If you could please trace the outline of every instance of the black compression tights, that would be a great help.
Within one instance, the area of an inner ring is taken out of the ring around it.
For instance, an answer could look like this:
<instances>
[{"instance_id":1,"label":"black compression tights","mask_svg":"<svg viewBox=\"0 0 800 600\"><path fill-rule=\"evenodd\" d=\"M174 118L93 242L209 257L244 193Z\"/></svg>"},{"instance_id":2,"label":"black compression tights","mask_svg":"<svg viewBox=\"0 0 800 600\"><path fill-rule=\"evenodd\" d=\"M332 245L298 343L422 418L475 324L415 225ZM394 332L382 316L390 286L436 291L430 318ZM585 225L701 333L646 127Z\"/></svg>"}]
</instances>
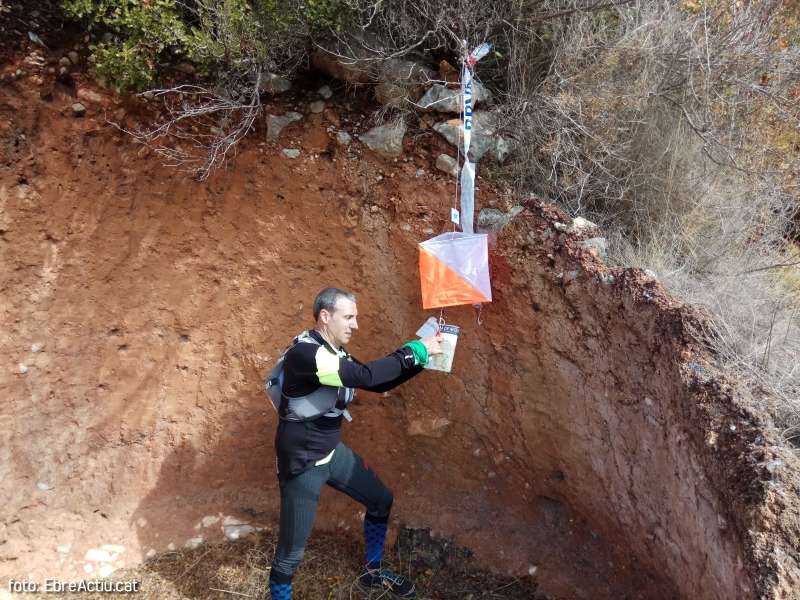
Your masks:
<instances>
[{"instance_id":1,"label":"black compression tights","mask_svg":"<svg viewBox=\"0 0 800 600\"><path fill-rule=\"evenodd\" d=\"M321 489L325 483L346 494L365 506L368 517L385 522L388 518L393 500L392 494L373 471L366 466L361 458L343 443L338 443L332 458L327 464L314 466L291 478L281 482L281 503L278 544L272 566L270 579L280 583L289 583L303 556L306 542L311 532Z\"/></svg>"}]
</instances>

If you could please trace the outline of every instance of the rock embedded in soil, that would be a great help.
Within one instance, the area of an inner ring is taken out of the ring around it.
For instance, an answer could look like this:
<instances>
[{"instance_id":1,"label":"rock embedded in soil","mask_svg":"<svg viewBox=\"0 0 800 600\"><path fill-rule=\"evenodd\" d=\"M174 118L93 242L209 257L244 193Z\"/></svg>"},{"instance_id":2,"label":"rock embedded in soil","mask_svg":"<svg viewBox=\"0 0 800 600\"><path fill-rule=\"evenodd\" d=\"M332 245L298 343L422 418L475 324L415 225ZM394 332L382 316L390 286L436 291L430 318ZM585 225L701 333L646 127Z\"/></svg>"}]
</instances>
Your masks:
<instances>
[{"instance_id":1,"label":"rock embedded in soil","mask_svg":"<svg viewBox=\"0 0 800 600\"><path fill-rule=\"evenodd\" d=\"M84 87L78 89L77 93L77 97L82 101L91 104L103 105L107 103L107 97L89 88L82 88Z\"/></svg>"},{"instance_id":2,"label":"rock embedded in soil","mask_svg":"<svg viewBox=\"0 0 800 600\"><path fill-rule=\"evenodd\" d=\"M351 143L352 139L349 133L343 130L341 130L336 133L338 143L347 146Z\"/></svg>"},{"instance_id":3,"label":"rock embedded in soil","mask_svg":"<svg viewBox=\"0 0 800 600\"><path fill-rule=\"evenodd\" d=\"M278 138L282 130L291 123L301 120L303 117L299 112L288 112L283 115L274 115L268 114L266 118L267 126L267 139L274 140Z\"/></svg>"},{"instance_id":4,"label":"rock embedded in soil","mask_svg":"<svg viewBox=\"0 0 800 600\"><path fill-rule=\"evenodd\" d=\"M403 148L403 140L406 130L406 124L401 120L392 123L375 127L360 136L359 139L375 152L380 155L387 158L397 158L402 154Z\"/></svg>"},{"instance_id":5,"label":"rock embedded in soil","mask_svg":"<svg viewBox=\"0 0 800 600\"><path fill-rule=\"evenodd\" d=\"M453 176L457 176L459 168L456 159L446 154L441 154L437 157L435 165L440 171Z\"/></svg>"},{"instance_id":6,"label":"rock embedded in soil","mask_svg":"<svg viewBox=\"0 0 800 600\"><path fill-rule=\"evenodd\" d=\"M289 79L273 73L267 73L261 77L260 90L262 93L273 94L278 94L286 92L290 90L293 85Z\"/></svg>"},{"instance_id":7,"label":"rock embedded in soil","mask_svg":"<svg viewBox=\"0 0 800 600\"><path fill-rule=\"evenodd\" d=\"M460 88L450 88L441 84L433 84L417 103L422 109L436 112L460 114L462 110L462 97ZM479 104L487 103L491 98L490 92L481 84L477 81L473 81L473 90L472 105L473 109Z\"/></svg>"},{"instance_id":8,"label":"rock embedded in soil","mask_svg":"<svg viewBox=\"0 0 800 600\"><path fill-rule=\"evenodd\" d=\"M495 160L502 163L506 159L513 148L512 142L502 137L499 133L498 120L496 115L485 111L476 111L473 116L473 125L469 155L470 162L478 162L487 153ZM435 124L432 128L449 142L452 146L457 147L464 142L461 137L463 125L461 119L451 119L447 121Z\"/></svg>"},{"instance_id":9,"label":"rock embedded in soil","mask_svg":"<svg viewBox=\"0 0 800 600\"><path fill-rule=\"evenodd\" d=\"M602 237L594 237L578 242L577 245L588 250L601 259L606 259L608 251L608 242L606 238Z\"/></svg>"},{"instance_id":10,"label":"rock embedded in soil","mask_svg":"<svg viewBox=\"0 0 800 600\"><path fill-rule=\"evenodd\" d=\"M510 223L513 218L524 210L521 206L515 206L507 213L495 208L482 208L479 213L477 223L478 227L485 230L497 232Z\"/></svg>"},{"instance_id":11,"label":"rock embedded in soil","mask_svg":"<svg viewBox=\"0 0 800 600\"><path fill-rule=\"evenodd\" d=\"M375 88L375 97L378 102L387 106L402 106L406 101L415 102L423 92L427 83L434 78L435 72L431 69L418 63L403 59L390 59L382 62L378 77L379 82Z\"/></svg>"}]
</instances>

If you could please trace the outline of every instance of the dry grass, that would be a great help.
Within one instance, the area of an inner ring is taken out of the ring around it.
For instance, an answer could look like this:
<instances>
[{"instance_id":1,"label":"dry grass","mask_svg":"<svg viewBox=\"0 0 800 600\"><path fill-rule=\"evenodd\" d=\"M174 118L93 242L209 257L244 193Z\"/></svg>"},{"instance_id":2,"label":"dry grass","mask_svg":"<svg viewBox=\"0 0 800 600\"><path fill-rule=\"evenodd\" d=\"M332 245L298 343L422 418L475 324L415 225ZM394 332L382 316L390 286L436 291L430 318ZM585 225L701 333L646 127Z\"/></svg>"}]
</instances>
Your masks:
<instances>
[{"instance_id":1,"label":"dry grass","mask_svg":"<svg viewBox=\"0 0 800 600\"><path fill-rule=\"evenodd\" d=\"M650 268L677 297L708 309L711 319L706 330L699 332L722 365L736 373L756 400L764 403L787 440L800 443L800 304L797 291L797 249L790 240L797 221L797 174L800 170L797 133L800 122L800 49L787 42L796 32L786 28L789 3L769 0L744 4L726 0L679 3L658 1L619 3L602 12L577 12L547 28L515 31L519 56L510 62L505 111L522 142L517 159L499 174L525 194L532 191L556 200L570 212L599 222L612 240L612 260L623 265ZM547 73L541 79L523 60L545 44L551 51ZM580 1L544 1L553 9L580 5Z\"/></svg>"},{"instance_id":2,"label":"dry grass","mask_svg":"<svg viewBox=\"0 0 800 600\"><path fill-rule=\"evenodd\" d=\"M797 252L782 239L780 230L768 231L768 223L774 219L774 213L761 214L763 206L749 201L748 196L731 192L726 186L715 190L712 185L698 205L668 223L656 224L641 238L632 241L617 229L612 238L612 259L625 266L639 266L651 269L670 291L691 304L705 307L711 317L705 330L697 332L707 342L721 364L737 375L758 402L763 402L787 440L797 446L800 421L800 306L798 290Z\"/></svg>"},{"instance_id":3,"label":"dry grass","mask_svg":"<svg viewBox=\"0 0 800 600\"><path fill-rule=\"evenodd\" d=\"M112 579L120 581L135 579L141 581L140 592L134 596L142 600L232 600L248 598L265 600L269 597L268 586L269 570L276 539L274 533L262 532L246 539L165 553L146 562L139 567L116 572ZM536 591L536 583L530 578L520 579L495 575L478 569L468 557L451 553L444 566L436 569L425 568L416 562L414 548L406 546L395 550L389 558L391 563L398 571L415 579L420 599L461 600L465 598L527 600L534 598L546 600L547 596ZM295 598L299 600L367 599L376 600L387 596L377 592L369 596L362 594L354 584L360 568L363 549L360 540L338 533L315 532L310 539L303 562L294 579ZM131 594L87 593L68 595L76 600L123 600L131 598Z\"/></svg>"}]
</instances>

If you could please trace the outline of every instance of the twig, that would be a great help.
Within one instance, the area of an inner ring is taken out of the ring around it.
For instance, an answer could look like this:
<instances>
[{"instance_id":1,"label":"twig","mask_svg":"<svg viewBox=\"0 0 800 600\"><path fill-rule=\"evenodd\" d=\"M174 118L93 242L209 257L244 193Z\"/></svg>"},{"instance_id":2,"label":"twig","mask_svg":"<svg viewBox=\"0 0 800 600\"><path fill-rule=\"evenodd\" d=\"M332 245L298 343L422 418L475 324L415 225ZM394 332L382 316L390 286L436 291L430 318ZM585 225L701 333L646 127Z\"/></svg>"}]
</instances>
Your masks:
<instances>
[{"instance_id":1,"label":"twig","mask_svg":"<svg viewBox=\"0 0 800 600\"><path fill-rule=\"evenodd\" d=\"M509 583L495 589L490 592L493 594L498 592L511 586L519 584L519 580L517 579L512 580L514 581L509 582Z\"/></svg>"},{"instance_id":2,"label":"twig","mask_svg":"<svg viewBox=\"0 0 800 600\"><path fill-rule=\"evenodd\" d=\"M216 591L229 594L246 597L253 597L252 595L244 593L234 591L230 590L219 589L217 588L209 587L208 589L212 591Z\"/></svg>"},{"instance_id":3,"label":"twig","mask_svg":"<svg viewBox=\"0 0 800 600\"><path fill-rule=\"evenodd\" d=\"M209 548L194 562L188 567L179 575L178 579L182 578L193 569L196 565L200 563L205 556L212 550Z\"/></svg>"}]
</instances>

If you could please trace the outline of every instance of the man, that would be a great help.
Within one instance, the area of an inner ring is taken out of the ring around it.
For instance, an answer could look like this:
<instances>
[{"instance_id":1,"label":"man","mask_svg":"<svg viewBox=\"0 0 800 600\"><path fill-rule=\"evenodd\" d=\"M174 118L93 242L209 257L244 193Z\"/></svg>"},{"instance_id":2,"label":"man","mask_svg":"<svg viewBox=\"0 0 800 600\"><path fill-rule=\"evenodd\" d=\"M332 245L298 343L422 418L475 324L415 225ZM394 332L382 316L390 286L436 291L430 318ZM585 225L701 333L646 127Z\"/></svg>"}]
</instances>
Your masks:
<instances>
[{"instance_id":1,"label":"man","mask_svg":"<svg viewBox=\"0 0 800 600\"><path fill-rule=\"evenodd\" d=\"M351 418L347 409L355 388L378 392L388 391L420 373L430 356L441 353L441 335L408 342L383 358L362 364L348 354L344 347L358 328L355 298L352 293L336 288L325 288L317 296L312 307L317 329L299 335L285 356L280 418L275 439L281 499L279 539L270 574L270 592L273 600L290 600L292 596L292 577L303 556L305 545L312 528L321 487L325 483L345 493L365 506L364 529L366 548L365 568L356 581L363 590L380 590L405 599L416 597L415 585L410 580L381 566L388 519L393 500L391 492L357 454L341 442L341 420Z\"/></svg>"}]
</instances>

